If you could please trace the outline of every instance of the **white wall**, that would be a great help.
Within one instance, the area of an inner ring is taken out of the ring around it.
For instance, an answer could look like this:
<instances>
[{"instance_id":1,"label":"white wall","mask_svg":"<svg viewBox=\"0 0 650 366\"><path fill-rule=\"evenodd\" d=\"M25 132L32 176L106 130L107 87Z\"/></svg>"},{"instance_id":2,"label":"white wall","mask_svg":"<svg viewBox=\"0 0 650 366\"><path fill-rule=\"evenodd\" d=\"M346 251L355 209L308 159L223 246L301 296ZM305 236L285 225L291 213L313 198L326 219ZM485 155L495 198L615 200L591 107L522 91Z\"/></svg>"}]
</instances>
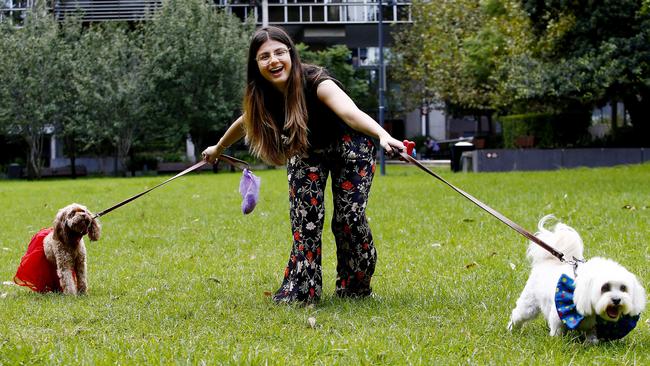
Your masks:
<instances>
[{"instance_id":1,"label":"white wall","mask_svg":"<svg viewBox=\"0 0 650 366\"><path fill-rule=\"evenodd\" d=\"M446 127L446 117L442 111L435 109L431 109L429 113L429 135L436 140L444 140L447 138ZM418 136L423 134L422 127L422 115L420 109L412 111L406 115L405 126L405 134L407 138L409 137Z\"/></svg>"}]
</instances>

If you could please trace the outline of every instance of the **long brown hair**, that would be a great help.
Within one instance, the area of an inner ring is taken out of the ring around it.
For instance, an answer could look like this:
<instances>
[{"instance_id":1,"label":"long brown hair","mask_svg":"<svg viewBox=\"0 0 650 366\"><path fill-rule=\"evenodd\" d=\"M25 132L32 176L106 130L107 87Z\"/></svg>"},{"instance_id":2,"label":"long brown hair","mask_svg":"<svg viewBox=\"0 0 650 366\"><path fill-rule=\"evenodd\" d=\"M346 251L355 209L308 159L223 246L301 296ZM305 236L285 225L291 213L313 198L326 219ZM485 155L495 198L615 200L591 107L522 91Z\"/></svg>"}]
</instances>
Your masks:
<instances>
[{"instance_id":1,"label":"long brown hair","mask_svg":"<svg viewBox=\"0 0 650 366\"><path fill-rule=\"evenodd\" d=\"M247 67L247 84L243 103L244 115L243 119L248 143L253 154L271 164L284 164L288 158L294 155L305 153L308 147L307 132L307 110L304 89L304 78L300 58L290 37L282 28L270 26L257 30L252 38L249 49ZM269 40L277 41L286 45L289 50L292 66L287 82L284 103L285 119L282 127L278 125L265 105L265 93L279 93L260 73L256 59L257 53L262 44Z\"/></svg>"}]
</instances>

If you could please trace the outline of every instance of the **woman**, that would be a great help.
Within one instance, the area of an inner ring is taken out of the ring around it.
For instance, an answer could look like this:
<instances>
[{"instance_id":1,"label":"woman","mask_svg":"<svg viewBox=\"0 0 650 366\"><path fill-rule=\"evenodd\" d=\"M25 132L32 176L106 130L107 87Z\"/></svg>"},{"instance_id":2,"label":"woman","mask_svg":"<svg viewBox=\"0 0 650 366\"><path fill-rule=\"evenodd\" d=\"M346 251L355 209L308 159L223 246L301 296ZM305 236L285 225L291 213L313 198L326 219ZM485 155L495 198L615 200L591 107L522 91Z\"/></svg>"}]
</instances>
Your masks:
<instances>
[{"instance_id":1,"label":"woman","mask_svg":"<svg viewBox=\"0 0 650 366\"><path fill-rule=\"evenodd\" d=\"M203 158L212 163L232 144L245 137L252 153L271 164L287 164L290 200L290 215L293 238L293 245L282 285L272 298L277 302L314 302L320 299L322 291L321 238L324 220L324 192L328 175L331 173L334 211L331 227L337 244L337 268L336 295L343 297L364 297L371 294L370 282L374 271L377 256L365 214L369 191L375 169L375 146L370 137L375 137L388 153L405 148L401 142L393 138L371 118L357 107L336 81L321 68L311 65L302 65L292 41L285 31L276 27L264 27L255 33L250 44L247 69L247 83L244 100L244 113L229 128L216 145L211 146L203 151Z\"/></svg>"}]
</instances>

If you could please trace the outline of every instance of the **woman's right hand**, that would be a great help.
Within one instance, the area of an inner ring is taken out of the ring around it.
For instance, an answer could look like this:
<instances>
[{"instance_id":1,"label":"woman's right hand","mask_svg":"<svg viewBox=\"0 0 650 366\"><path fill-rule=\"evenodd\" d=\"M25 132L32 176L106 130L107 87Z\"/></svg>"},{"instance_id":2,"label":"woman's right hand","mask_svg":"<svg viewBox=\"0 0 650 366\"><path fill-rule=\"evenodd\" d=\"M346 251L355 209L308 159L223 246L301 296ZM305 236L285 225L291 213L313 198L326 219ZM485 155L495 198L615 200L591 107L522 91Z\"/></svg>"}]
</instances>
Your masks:
<instances>
[{"instance_id":1,"label":"woman's right hand","mask_svg":"<svg viewBox=\"0 0 650 366\"><path fill-rule=\"evenodd\" d=\"M214 164L218 157L222 154L225 149L221 146L221 145L218 144L207 147L202 153L202 156L203 160L212 164Z\"/></svg>"},{"instance_id":2,"label":"woman's right hand","mask_svg":"<svg viewBox=\"0 0 650 366\"><path fill-rule=\"evenodd\" d=\"M385 150L388 155L398 155L400 151L406 151L406 147L403 142L396 139L386 132L379 136L379 142L381 147Z\"/></svg>"}]
</instances>

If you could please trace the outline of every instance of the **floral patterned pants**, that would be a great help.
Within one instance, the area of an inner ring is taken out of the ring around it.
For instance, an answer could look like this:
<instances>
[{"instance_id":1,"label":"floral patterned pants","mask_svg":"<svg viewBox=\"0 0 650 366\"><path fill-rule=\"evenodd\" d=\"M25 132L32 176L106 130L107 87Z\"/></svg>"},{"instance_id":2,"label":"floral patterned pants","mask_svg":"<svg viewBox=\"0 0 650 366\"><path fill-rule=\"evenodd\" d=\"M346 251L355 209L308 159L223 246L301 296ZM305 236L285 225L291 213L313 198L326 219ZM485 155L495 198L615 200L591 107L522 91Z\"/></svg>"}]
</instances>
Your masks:
<instances>
[{"instance_id":1,"label":"floral patterned pants","mask_svg":"<svg viewBox=\"0 0 650 366\"><path fill-rule=\"evenodd\" d=\"M273 298L275 302L314 302L321 298L322 290L321 241L325 215L324 194L328 177L331 173L334 210L331 226L337 246L337 268L336 295L342 297L363 297L371 294L370 280L374 272L377 256L372 237L365 213L371 184L375 169L375 146L371 139L364 135L350 132L342 136L341 140L326 149L314 151L303 157L295 156L290 159L287 165L290 200L290 216L293 235L293 245L282 285Z\"/></svg>"}]
</instances>

